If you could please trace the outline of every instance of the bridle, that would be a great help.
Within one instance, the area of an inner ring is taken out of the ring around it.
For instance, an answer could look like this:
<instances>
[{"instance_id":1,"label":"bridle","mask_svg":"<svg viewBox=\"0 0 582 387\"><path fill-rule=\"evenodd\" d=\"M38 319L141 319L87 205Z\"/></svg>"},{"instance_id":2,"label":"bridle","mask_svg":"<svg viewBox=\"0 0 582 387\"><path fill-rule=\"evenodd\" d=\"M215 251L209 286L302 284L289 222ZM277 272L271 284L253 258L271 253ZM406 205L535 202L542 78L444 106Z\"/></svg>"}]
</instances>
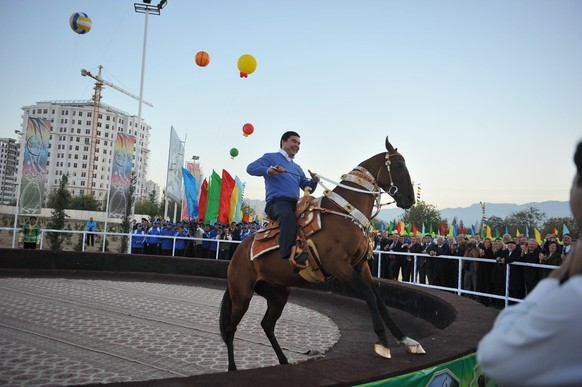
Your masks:
<instances>
[{"instance_id":1,"label":"bridle","mask_svg":"<svg viewBox=\"0 0 582 387\"><path fill-rule=\"evenodd\" d=\"M378 182L383 168L379 168L375 178L365 167L357 166L347 174L341 176L342 182L351 182L363 188L361 189L332 181L320 175L320 181L324 180L344 189L360 193L375 195L375 202L374 206L376 209L375 213L369 218L364 214L348 202L340 195L327 188L321 181L319 183L325 189L323 195L347 212L347 214L328 210L325 211L349 218L364 230L368 230L370 225L370 221L378 215L383 206L395 203L395 200L384 204L380 203L381 195L384 193ZM404 160L403 156L397 152L391 153L388 151L385 155L385 160L384 164L388 174L390 187L385 192L393 198L399 191L398 187L394 182L391 169L392 164L391 157L400 156Z\"/></svg>"}]
</instances>

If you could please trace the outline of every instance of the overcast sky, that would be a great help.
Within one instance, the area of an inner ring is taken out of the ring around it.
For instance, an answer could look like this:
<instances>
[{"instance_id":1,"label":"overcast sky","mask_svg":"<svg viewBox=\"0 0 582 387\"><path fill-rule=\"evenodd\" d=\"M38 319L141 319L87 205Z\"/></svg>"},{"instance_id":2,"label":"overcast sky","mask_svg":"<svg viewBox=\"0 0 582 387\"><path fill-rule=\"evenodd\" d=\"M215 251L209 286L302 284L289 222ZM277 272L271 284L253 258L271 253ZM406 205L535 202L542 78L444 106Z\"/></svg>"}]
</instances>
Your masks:
<instances>
[{"instance_id":1,"label":"overcast sky","mask_svg":"<svg viewBox=\"0 0 582 387\"><path fill-rule=\"evenodd\" d=\"M333 180L376 153L383 152L386 134L405 157L414 183L420 183L423 200L440 208L467 206L478 201L520 203L550 200L567 200L574 171L572 156L576 143L582 139L582 2L574 0L408 1L279 0L213 1L170 0L160 16L149 16L144 98L154 104L154 109L144 105L143 119L152 126L150 179L165 186L170 126L186 141L186 158L198 155L205 175L225 169L246 183L245 198L263 199L263 179L246 175L246 166L264 153L277 150L282 132L293 129L301 134L302 148L295 160L302 166ZM104 79L139 95L145 16L134 11L133 1L115 0L3 1L0 16L0 85L0 137L12 137L22 123L22 106L45 100L90 100L94 81L79 74L82 67L96 73L98 64L105 67ZM109 88L104 89L102 102L137 115L139 102ZM69 16L78 11L87 13L94 23L91 32L82 36L69 28ZM259 63L256 72L241 80L236 62L241 54L252 54ZM210 64L203 69L194 64L194 55L202 49L210 54ZM242 125L247 122L254 124L255 134L243 138ZM239 156L231 160L229 149L238 148Z\"/></svg>"}]
</instances>

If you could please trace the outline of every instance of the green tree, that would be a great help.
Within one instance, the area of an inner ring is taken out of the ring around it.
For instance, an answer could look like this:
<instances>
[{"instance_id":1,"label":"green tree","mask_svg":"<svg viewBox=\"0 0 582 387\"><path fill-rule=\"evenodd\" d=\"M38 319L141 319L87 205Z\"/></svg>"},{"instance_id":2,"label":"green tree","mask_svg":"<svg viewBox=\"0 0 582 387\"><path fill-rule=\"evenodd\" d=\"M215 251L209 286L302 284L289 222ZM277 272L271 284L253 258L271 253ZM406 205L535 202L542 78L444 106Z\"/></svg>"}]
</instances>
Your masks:
<instances>
[{"instance_id":1,"label":"green tree","mask_svg":"<svg viewBox=\"0 0 582 387\"><path fill-rule=\"evenodd\" d=\"M250 202L243 200L243 202L241 204L241 210L243 214L248 214L250 219L254 219L254 218L256 214L255 208L254 210L250 205Z\"/></svg>"},{"instance_id":2,"label":"green tree","mask_svg":"<svg viewBox=\"0 0 582 387\"><path fill-rule=\"evenodd\" d=\"M435 205L429 204L423 201L419 201L413 206L401 215L400 220L407 224L415 223L421 232L421 225L425 224L425 231L427 234L431 224L435 233L440 227L440 225L443 220L438 209Z\"/></svg>"},{"instance_id":3,"label":"green tree","mask_svg":"<svg viewBox=\"0 0 582 387\"><path fill-rule=\"evenodd\" d=\"M133 204L135 199L134 194L136 186L136 176L134 172L132 172L130 183L126 198L126 204L125 215L121 224L121 233L129 234L131 230L132 211ZM120 248L120 253L124 253L128 251L129 243L129 239L127 235L123 235L121 239Z\"/></svg>"},{"instance_id":4,"label":"green tree","mask_svg":"<svg viewBox=\"0 0 582 387\"><path fill-rule=\"evenodd\" d=\"M145 198L138 198L135 202L135 214L141 214L148 215L150 219L154 219L156 216L160 215L160 208L159 203L155 202Z\"/></svg>"},{"instance_id":5,"label":"green tree","mask_svg":"<svg viewBox=\"0 0 582 387\"><path fill-rule=\"evenodd\" d=\"M520 230L520 232L525 234L525 230L528 228L530 229L530 235L534 235L531 232L533 229L533 227L540 229L546 218L545 213L535 207L531 206L524 210L513 212L506 217L504 221L504 225L509 229L510 233L515 236L516 230ZM504 227L502 232L506 231Z\"/></svg>"},{"instance_id":6,"label":"green tree","mask_svg":"<svg viewBox=\"0 0 582 387\"><path fill-rule=\"evenodd\" d=\"M70 201L71 196L70 192L66 189L68 180L68 175L63 175L60 182L59 188L54 191L49 197L48 203L50 203L52 208L51 215L52 215L47 224L47 229L64 230L67 215L65 211ZM64 233L49 232L51 233L47 233L47 239L50 249L54 251L61 250L63 242L66 238Z\"/></svg>"},{"instance_id":7,"label":"green tree","mask_svg":"<svg viewBox=\"0 0 582 387\"><path fill-rule=\"evenodd\" d=\"M561 240L563 228L564 224L568 229L571 235L575 236L579 234L579 230L573 217L552 217L545 222L540 230L540 231L544 237L547 234L552 232L553 229L556 228Z\"/></svg>"},{"instance_id":8,"label":"green tree","mask_svg":"<svg viewBox=\"0 0 582 387\"><path fill-rule=\"evenodd\" d=\"M72 199L72 195L67 189L61 190L59 188L50 193L47 199L46 206L48 208L54 208L62 204L56 202L60 201L64 203L64 208L70 208L69 206ZM63 175L60 183L62 187L63 179L65 179L65 187L68 182L68 176Z\"/></svg>"},{"instance_id":9,"label":"green tree","mask_svg":"<svg viewBox=\"0 0 582 387\"><path fill-rule=\"evenodd\" d=\"M101 202L92 195L80 195L71 198L70 204L68 208L77 210L94 211L101 211Z\"/></svg>"}]
</instances>

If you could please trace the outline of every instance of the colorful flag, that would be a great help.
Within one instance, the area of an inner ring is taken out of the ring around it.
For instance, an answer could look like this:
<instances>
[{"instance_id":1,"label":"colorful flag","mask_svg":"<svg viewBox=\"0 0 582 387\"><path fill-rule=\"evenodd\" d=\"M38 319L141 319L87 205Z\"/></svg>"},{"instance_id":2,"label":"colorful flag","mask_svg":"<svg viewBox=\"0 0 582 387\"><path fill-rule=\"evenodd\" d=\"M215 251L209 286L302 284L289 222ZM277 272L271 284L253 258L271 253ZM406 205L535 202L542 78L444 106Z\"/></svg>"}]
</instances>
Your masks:
<instances>
[{"instance_id":1,"label":"colorful flag","mask_svg":"<svg viewBox=\"0 0 582 387\"><path fill-rule=\"evenodd\" d=\"M567 235L565 234L570 234L568 227L564 224L563 225L562 236Z\"/></svg>"},{"instance_id":2,"label":"colorful flag","mask_svg":"<svg viewBox=\"0 0 582 387\"><path fill-rule=\"evenodd\" d=\"M404 223L400 221L398 222L397 223L397 229L398 235L403 235L404 229Z\"/></svg>"},{"instance_id":3,"label":"colorful flag","mask_svg":"<svg viewBox=\"0 0 582 387\"><path fill-rule=\"evenodd\" d=\"M444 222L441 222L440 230L440 234L438 234L444 236L445 234L445 226Z\"/></svg>"},{"instance_id":4,"label":"colorful flag","mask_svg":"<svg viewBox=\"0 0 582 387\"><path fill-rule=\"evenodd\" d=\"M538 229L534 227L534 233L535 239L541 247L542 244L543 246L543 242L541 238L541 234L539 230Z\"/></svg>"},{"instance_id":5,"label":"colorful flag","mask_svg":"<svg viewBox=\"0 0 582 387\"><path fill-rule=\"evenodd\" d=\"M42 205L48 174L47 166L48 162L48 148L50 136L51 121L39 118L28 117L27 126L22 144L24 161L22 168L22 172L19 203L20 211L15 211L25 214L40 214L42 209Z\"/></svg>"},{"instance_id":6,"label":"colorful flag","mask_svg":"<svg viewBox=\"0 0 582 387\"><path fill-rule=\"evenodd\" d=\"M409 223L407 224L406 225L406 235L408 236L412 236L412 225L413 224Z\"/></svg>"},{"instance_id":7,"label":"colorful flag","mask_svg":"<svg viewBox=\"0 0 582 387\"><path fill-rule=\"evenodd\" d=\"M476 234L475 226L473 225L471 225L471 235L473 236L477 235Z\"/></svg>"},{"instance_id":8,"label":"colorful flag","mask_svg":"<svg viewBox=\"0 0 582 387\"><path fill-rule=\"evenodd\" d=\"M459 233L459 226L456 224L454 224L453 227L453 235L456 239Z\"/></svg>"},{"instance_id":9,"label":"colorful flag","mask_svg":"<svg viewBox=\"0 0 582 387\"><path fill-rule=\"evenodd\" d=\"M208 184L206 179L204 179L202 183L199 200L199 221L204 221L206 212L207 201L208 197Z\"/></svg>"},{"instance_id":10,"label":"colorful flag","mask_svg":"<svg viewBox=\"0 0 582 387\"><path fill-rule=\"evenodd\" d=\"M558 234L558 230L554 227L552 231L552 234L557 236Z\"/></svg>"},{"instance_id":11,"label":"colorful flag","mask_svg":"<svg viewBox=\"0 0 582 387\"><path fill-rule=\"evenodd\" d=\"M413 222L412 225L412 235L416 237L417 236L418 232L417 226L415 222Z\"/></svg>"},{"instance_id":12,"label":"colorful flag","mask_svg":"<svg viewBox=\"0 0 582 387\"><path fill-rule=\"evenodd\" d=\"M516 231L516 237L518 237L522 236L522 235L519 230L518 228Z\"/></svg>"},{"instance_id":13,"label":"colorful flag","mask_svg":"<svg viewBox=\"0 0 582 387\"><path fill-rule=\"evenodd\" d=\"M459 233L461 234L465 234L465 231L463 223L461 223L459 227Z\"/></svg>"},{"instance_id":14,"label":"colorful flag","mask_svg":"<svg viewBox=\"0 0 582 387\"><path fill-rule=\"evenodd\" d=\"M197 194L198 190L195 178L192 175L186 168L182 168L182 174L184 182L184 192L187 204L188 216L189 219L198 219L199 214L198 201Z\"/></svg>"},{"instance_id":15,"label":"colorful flag","mask_svg":"<svg viewBox=\"0 0 582 387\"><path fill-rule=\"evenodd\" d=\"M114 154L112 163L111 178L109 193L109 217L120 219L126 217L127 198L131 183L131 177L133 166L133 157L135 149L136 138L130 135L121 133L117 133L114 145Z\"/></svg>"},{"instance_id":16,"label":"colorful flag","mask_svg":"<svg viewBox=\"0 0 582 387\"><path fill-rule=\"evenodd\" d=\"M430 236L434 238L435 234L433 230L432 224L433 223L429 224L429 234L432 235Z\"/></svg>"},{"instance_id":17,"label":"colorful flag","mask_svg":"<svg viewBox=\"0 0 582 387\"><path fill-rule=\"evenodd\" d=\"M232 177L227 171L223 169L222 171L221 188L219 196L219 204L218 221L223 224L229 223L229 217L231 201L231 197L234 188L236 184L234 179Z\"/></svg>"},{"instance_id":18,"label":"colorful flag","mask_svg":"<svg viewBox=\"0 0 582 387\"><path fill-rule=\"evenodd\" d=\"M186 168L191 175L195 179L196 187L197 191L195 192L196 202L198 202L198 198L200 194L201 182L202 184L200 164L195 162L186 162ZM187 199L185 195L185 189L183 189L182 208L182 219L191 220L197 220L197 217L190 219L188 207ZM196 209L197 214L199 209Z\"/></svg>"},{"instance_id":19,"label":"colorful flag","mask_svg":"<svg viewBox=\"0 0 582 387\"><path fill-rule=\"evenodd\" d=\"M507 224L505 227L505 234L510 234L509 231Z\"/></svg>"},{"instance_id":20,"label":"colorful flag","mask_svg":"<svg viewBox=\"0 0 582 387\"><path fill-rule=\"evenodd\" d=\"M492 237L491 230L490 226L486 225L485 228L486 226L486 238L493 239Z\"/></svg>"},{"instance_id":21,"label":"colorful flag","mask_svg":"<svg viewBox=\"0 0 582 387\"><path fill-rule=\"evenodd\" d=\"M237 177L239 176L235 176L235 181L238 198L237 199L233 222L234 220L237 224L238 223L242 221L242 214L241 207L243 202L244 190L245 186L243 182Z\"/></svg>"},{"instance_id":22,"label":"colorful flag","mask_svg":"<svg viewBox=\"0 0 582 387\"><path fill-rule=\"evenodd\" d=\"M421 229L422 231L421 232L423 237L425 234L425 225L426 224L422 223L422 229Z\"/></svg>"},{"instance_id":23,"label":"colorful flag","mask_svg":"<svg viewBox=\"0 0 582 387\"><path fill-rule=\"evenodd\" d=\"M454 227L451 223L448 228L448 231L446 236L449 237L454 235Z\"/></svg>"},{"instance_id":24,"label":"colorful flag","mask_svg":"<svg viewBox=\"0 0 582 387\"><path fill-rule=\"evenodd\" d=\"M221 186L222 184L221 178L213 169L208 188L208 193L206 209L205 220L206 223L214 224L217 220L219 211Z\"/></svg>"}]
</instances>

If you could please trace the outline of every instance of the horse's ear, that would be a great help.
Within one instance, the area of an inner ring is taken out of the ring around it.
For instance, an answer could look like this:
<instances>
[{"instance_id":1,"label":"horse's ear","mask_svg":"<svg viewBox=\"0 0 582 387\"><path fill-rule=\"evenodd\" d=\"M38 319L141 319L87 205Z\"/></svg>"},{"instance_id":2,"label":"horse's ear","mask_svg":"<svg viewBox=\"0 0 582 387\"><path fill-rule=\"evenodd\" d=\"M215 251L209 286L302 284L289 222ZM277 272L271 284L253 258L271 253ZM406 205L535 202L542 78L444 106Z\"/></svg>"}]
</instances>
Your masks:
<instances>
[{"instance_id":1,"label":"horse's ear","mask_svg":"<svg viewBox=\"0 0 582 387\"><path fill-rule=\"evenodd\" d=\"M390 144L389 140L387 135L385 143L386 149L390 152L394 152L395 150L391 143Z\"/></svg>"}]
</instances>

